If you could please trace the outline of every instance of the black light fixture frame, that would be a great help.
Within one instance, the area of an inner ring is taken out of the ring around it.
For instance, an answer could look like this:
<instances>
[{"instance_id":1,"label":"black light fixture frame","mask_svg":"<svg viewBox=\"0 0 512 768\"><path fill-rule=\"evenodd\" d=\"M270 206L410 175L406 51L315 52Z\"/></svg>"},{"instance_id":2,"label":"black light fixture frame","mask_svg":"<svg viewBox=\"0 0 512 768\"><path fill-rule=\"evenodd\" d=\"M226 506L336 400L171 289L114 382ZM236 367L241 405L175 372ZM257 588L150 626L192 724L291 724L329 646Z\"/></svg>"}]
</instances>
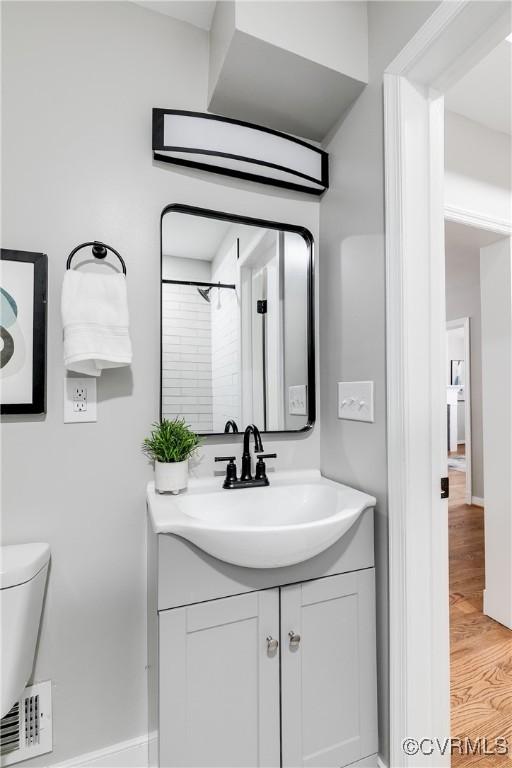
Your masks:
<instances>
[{"instance_id":1,"label":"black light fixture frame","mask_svg":"<svg viewBox=\"0 0 512 768\"><path fill-rule=\"evenodd\" d=\"M163 296L162 285L169 282L176 282L163 278L163 217L169 213L178 213L224 221L239 224L299 234L304 238L309 251L309 256L307 280L307 305L306 309L307 323L307 422L302 428L295 430L281 430L261 431L261 434L296 434L310 431L314 426L316 419L316 380L315 327L315 266L314 243L313 235L307 228L290 224L233 214L177 203L166 206L161 213L160 238L160 276L161 280L160 295L160 421L163 417L162 408L163 340ZM209 432L200 434L204 437L223 438L239 439L244 433L217 433Z\"/></svg>"},{"instance_id":2,"label":"black light fixture frame","mask_svg":"<svg viewBox=\"0 0 512 768\"><path fill-rule=\"evenodd\" d=\"M153 156L155 160L181 166L188 167L255 182L301 192L318 196L322 195L329 187L329 157L327 152L303 140L279 131L248 122L206 113L180 110L153 108L152 117L152 140ZM290 168L277 164L239 155L198 148L171 146L164 144L164 117L168 114L202 118L241 126L279 137L298 144L318 153L321 157L321 177L317 178L307 175ZM314 184L319 184L322 188L312 187L266 176L262 174L251 173L207 163L161 154L163 152L176 152L226 158L248 163L277 170L294 175Z\"/></svg>"}]
</instances>

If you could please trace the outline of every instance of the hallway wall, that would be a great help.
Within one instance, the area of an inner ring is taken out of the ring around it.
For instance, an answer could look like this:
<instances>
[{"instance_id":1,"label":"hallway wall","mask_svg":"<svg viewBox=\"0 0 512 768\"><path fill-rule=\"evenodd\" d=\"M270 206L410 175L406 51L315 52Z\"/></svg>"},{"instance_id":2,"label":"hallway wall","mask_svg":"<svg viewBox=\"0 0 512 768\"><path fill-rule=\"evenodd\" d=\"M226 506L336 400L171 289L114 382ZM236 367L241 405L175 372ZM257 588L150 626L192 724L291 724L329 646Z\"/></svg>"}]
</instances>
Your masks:
<instances>
[{"instance_id":1,"label":"hallway wall","mask_svg":"<svg viewBox=\"0 0 512 768\"><path fill-rule=\"evenodd\" d=\"M512 219L512 139L509 135L491 129L454 112L445 111L445 202L446 206L510 224Z\"/></svg>"}]
</instances>

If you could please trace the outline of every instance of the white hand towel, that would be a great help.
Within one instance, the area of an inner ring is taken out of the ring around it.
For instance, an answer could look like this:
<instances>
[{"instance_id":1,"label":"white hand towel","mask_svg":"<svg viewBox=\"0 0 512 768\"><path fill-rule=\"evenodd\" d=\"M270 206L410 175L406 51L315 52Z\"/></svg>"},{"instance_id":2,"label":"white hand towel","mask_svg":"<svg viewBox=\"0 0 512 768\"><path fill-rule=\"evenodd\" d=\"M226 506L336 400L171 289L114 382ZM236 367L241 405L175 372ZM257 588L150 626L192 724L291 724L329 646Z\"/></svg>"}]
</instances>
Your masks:
<instances>
[{"instance_id":1,"label":"white hand towel","mask_svg":"<svg viewBox=\"0 0 512 768\"><path fill-rule=\"evenodd\" d=\"M126 282L124 274L106 275L75 270L67 270L64 277L62 292L61 308L64 333L64 365L68 370L89 375L100 376L102 369L130 365L132 358L132 351L129 333L129 323Z\"/></svg>"}]
</instances>

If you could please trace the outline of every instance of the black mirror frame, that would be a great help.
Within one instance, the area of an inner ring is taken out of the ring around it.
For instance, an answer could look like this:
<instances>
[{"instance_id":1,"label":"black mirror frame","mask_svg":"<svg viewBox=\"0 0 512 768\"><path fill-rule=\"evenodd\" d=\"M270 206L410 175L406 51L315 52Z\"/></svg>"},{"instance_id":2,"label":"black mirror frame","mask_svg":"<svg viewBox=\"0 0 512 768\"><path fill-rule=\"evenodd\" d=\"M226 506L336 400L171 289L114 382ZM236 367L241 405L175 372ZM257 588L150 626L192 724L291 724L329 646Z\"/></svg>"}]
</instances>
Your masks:
<instances>
[{"instance_id":1,"label":"black mirror frame","mask_svg":"<svg viewBox=\"0 0 512 768\"><path fill-rule=\"evenodd\" d=\"M160 401L159 414L162 421L162 356L163 352L162 343L162 287L163 271L162 224L164 216L170 212L188 214L194 216L217 219L245 225L296 233L303 237L309 249L308 279L307 290L308 299L307 316L307 368L308 372L307 393L307 422L301 429L293 430L274 430L263 432L261 434L300 434L310 431L314 426L316 419L316 380L315 331L315 268L314 241L312 233L306 228L299 226L213 210L177 203L166 205L161 214L160 221L160 387ZM230 437L239 440L242 433L200 433L201 437L208 438Z\"/></svg>"}]
</instances>

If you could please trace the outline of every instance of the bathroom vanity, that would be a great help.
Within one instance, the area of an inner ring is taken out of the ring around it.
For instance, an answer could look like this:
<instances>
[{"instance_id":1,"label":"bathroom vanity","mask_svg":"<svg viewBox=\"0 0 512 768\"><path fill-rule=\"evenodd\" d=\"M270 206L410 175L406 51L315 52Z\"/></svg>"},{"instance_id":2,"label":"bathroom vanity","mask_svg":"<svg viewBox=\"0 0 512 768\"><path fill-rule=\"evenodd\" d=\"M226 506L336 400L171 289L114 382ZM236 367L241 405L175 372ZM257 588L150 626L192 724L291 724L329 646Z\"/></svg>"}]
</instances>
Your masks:
<instances>
[{"instance_id":1,"label":"bathroom vanity","mask_svg":"<svg viewBox=\"0 0 512 768\"><path fill-rule=\"evenodd\" d=\"M150 732L157 732L150 766L273 766L277 767L375 765L377 738L373 509L376 499L322 478L318 471L303 473L275 473L271 488L230 491L222 490L220 478L192 482L187 492L175 498L156 494L151 483L148 487L148 620ZM183 537L195 536L178 521L184 513L193 518L190 527L208 534L195 540L208 547L216 532L223 541L236 534L241 536L241 552L250 537L272 529L276 542L302 531L305 543L327 523L317 510L322 505L314 493L321 487L323 503L334 501L339 509L325 511L329 517L352 515L349 528L334 542L310 558L280 567L246 567L219 559ZM242 495L248 493L259 502L262 525L254 525ZM287 505L278 496L300 483L302 497ZM241 524L229 515L229 506L238 504ZM196 512L217 507L223 514ZM302 517L296 526L289 517L295 513Z\"/></svg>"},{"instance_id":2,"label":"bathroom vanity","mask_svg":"<svg viewBox=\"0 0 512 768\"><path fill-rule=\"evenodd\" d=\"M318 470L273 471L275 454L263 454L268 432L305 433L314 426L316 412L313 237L302 227L175 204L165 207L161 219L161 418L182 418L197 433L223 436L216 461L227 462L226 475L191 480L187 491L176 496L156 494L152 483L148 487L148 591L149 709L150 765L162 768L201 767L333 768L376 765L377 731L373 516L375 498L322 477ZM258 460L252 475L251 435ZM243 445L241 468L235 465L242 435ZM264 459L271 460L267 477Z\"/></svg>"}]
</instances>

